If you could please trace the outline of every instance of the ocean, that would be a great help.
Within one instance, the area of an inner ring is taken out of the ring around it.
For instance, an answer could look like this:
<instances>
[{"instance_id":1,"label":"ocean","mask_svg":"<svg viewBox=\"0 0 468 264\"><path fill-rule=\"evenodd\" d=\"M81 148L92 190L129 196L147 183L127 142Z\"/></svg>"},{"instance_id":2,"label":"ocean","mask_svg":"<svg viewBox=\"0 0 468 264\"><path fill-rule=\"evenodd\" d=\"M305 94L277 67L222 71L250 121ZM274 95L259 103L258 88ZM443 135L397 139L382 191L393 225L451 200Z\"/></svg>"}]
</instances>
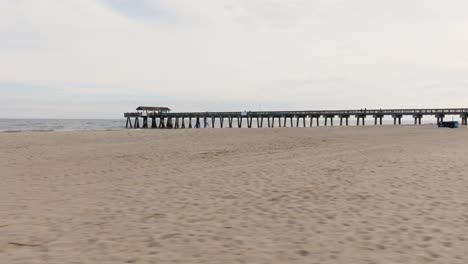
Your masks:
<instances>
[{"instance_id":1,"label":"ocean","mask_svg":"<svg viewBox=\"0 0 468 264\"><path fill-rule=\"evenodd\" d=\"M125 129L125 119L108 119L110 120L102 119L0 119L0 132L15 132L38 131L76 131L99 130L120 130Z\"/></svg>"},{"instance_id":2,"label":"ocean","mask_svg":"<svg viewBox=\"0 0 468 264\"><path fill-rule=\"evenodd\" d=\"M84 131L103 130L121 130L125 129L125 119L0 119L0 132L16 132L39 131ZM434 118L427 118L422 120L424 124L434 124L435 122ZM413 120L409 118L402 120L402 124L407 125L413 124ZM393 120L387 119L383 121L385 125L389 125L393 124ZM373 125L374 120L370 118L366 120L366 125ZM355 119L349 119L349 126L355 126ZM334 124L335 126L339 125L339 119L335 117ZM245 118L242 127L247 129L247 126ZM219 121L217 118L215 126L220 127ZM324 120L322 118L319 125L324 126ZM233 126L237 128L237 120L234 120ZM225 120L224 126L228 128L227 120ZM267 121L264 119L264 127L267 127ZM278 127L278 121L275 119L275 127ZM290 125L290 121L288 118L287 124L288 128ZM256 127L256 120L254 120L253 127ZM309 127L309 118L306 123ZM302 128L302 119L299 124ZM140 127L142 124L142 120L140 120ZM294 127L296 124L296 120L294 120ZM209 125L211 126L211 121L209 121ZM186 119L186 123L188 126L188 122Z\"/></svg>"}]
</instances>

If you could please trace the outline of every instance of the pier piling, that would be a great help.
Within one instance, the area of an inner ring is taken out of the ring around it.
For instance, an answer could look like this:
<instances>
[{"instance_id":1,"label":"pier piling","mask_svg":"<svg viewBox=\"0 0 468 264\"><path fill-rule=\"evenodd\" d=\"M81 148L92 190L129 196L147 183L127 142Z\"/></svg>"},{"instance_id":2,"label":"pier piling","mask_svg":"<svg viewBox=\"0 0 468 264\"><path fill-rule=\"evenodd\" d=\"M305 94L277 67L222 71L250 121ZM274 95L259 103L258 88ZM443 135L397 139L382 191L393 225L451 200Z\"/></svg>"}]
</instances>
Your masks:
<instances>
[{"instance_id":1,"label":"pier piling","mask_svg":"<svg viewBox=\"0 0 468 264\"><path fill-rule=\"evenodd\" d=\"M132 126L132 122L130 117L127 117L126 128L130 128L128 127L133 128Z\"/></svg>"},{"instance_id":2,"label":"pier piling","mask_svg":"<svg viewBox=\"0 0 468 264\"><path fill-rule=\"evenodd\" d=\"M466 126L468 125L468 113L462 113L463 114L460 114L461 120L461 122L462 120L461 125Z\"/></svg>"},{"instance_id":3,"label":"pier piling","mask_svg":"<svg viewBox=\"0 0 468 264\"><path fill-rule=\"evenodd\" d=\"M137 117L136 116L135 121L134 127L136 128L140 128L139 122L139 118Z\"/></svg>"},{"instance_id":4,"label":"pier piling","mask_svg":"<svg viewBox=\"0 0 468 264\"><path fill-rule=\"evenodd\" d=\"M421 125L422 123L422 116L424 115L420 114L415 114L414 116L413 114L414 121L414 125Z\"/></svg>"},{"instance_id":5,"label":"pier piling","mask_svg":"<svg viewBox=\"0 0 468 264\"><path fill-rule=\"evenodd\" d=\"M435 116L437 119L437 123L442 122L444 121L445 115L446 114L436 114Z\"/></svg>"}]
</instances>

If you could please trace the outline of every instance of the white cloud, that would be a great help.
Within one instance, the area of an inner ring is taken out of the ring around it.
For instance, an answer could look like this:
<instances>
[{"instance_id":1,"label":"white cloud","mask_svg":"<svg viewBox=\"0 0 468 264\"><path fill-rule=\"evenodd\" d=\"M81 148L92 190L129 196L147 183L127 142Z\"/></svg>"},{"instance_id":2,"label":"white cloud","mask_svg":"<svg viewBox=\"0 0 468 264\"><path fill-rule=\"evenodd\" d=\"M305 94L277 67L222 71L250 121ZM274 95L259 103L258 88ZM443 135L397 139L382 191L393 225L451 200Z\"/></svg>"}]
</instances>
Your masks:
<instances>
[{"instance_id":1,"label":"white cloud","mask_svg":"<svg viewBox=\"0 0 468 264\"><path fill-rule=\"evenodd\" d=\"M2 0L0 4L0 81L53 87L68 92L81 86L84 102L90 93L106 93L117 101L125 97L147 93L172 98L174 109L184 109L176 101L199 100L201 109L216 100L225 102L262 101L266 104L284 100L288 108L388 107L401 106L403 101L408 107L429 105L448 106L459 106L464 103L463 96L467 96L468 37L465 33L468 23L464 12L468 7L467 1L417 0L412 1L338 0L200 0L68 0ZM407 98L416 98L421 94L425 94L420 101ZM437 91L426 87L439 87Z\"/></svg>"}]
</instances>

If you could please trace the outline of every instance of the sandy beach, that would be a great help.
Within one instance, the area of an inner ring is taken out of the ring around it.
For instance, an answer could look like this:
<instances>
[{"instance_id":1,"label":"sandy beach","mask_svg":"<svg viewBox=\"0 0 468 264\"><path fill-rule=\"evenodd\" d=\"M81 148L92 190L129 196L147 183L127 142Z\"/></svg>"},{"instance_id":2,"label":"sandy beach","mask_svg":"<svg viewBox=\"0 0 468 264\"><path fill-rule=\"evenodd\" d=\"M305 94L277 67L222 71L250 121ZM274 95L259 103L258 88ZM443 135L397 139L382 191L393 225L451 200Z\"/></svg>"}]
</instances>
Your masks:
<instances>
[{"instance_id":1,"label":"sandy beach","mask_svg":"<svg viewBox=\"0 0 468 264\"><path fill-rule=\"evenodd\" d=\"M440 129L433 126L392 126L370 127L341 127L253 129L134 130L92 132L0 133L0 263L266 263L468 263L468 128Z\"/></svg>"}]
</instances>

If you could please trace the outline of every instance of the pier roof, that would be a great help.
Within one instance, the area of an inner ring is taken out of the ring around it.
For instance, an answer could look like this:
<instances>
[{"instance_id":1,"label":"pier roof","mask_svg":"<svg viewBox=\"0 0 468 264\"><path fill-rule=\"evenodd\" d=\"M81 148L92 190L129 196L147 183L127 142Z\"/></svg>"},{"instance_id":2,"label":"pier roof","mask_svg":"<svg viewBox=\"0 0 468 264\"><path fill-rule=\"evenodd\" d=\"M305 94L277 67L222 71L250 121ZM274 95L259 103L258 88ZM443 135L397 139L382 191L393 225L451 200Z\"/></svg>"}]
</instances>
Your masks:
<instances>
[{"instance_id":1,"label":"pier roof","mask_svg":"<svg viewBox=\"0 0 468 264\"><path fill-rule=\"evenodd\" d=\"M160 107L144 106L140 106L135 110L140 111L170 111L171 109L167 107Z\"/></svg>"}]
</instances>

